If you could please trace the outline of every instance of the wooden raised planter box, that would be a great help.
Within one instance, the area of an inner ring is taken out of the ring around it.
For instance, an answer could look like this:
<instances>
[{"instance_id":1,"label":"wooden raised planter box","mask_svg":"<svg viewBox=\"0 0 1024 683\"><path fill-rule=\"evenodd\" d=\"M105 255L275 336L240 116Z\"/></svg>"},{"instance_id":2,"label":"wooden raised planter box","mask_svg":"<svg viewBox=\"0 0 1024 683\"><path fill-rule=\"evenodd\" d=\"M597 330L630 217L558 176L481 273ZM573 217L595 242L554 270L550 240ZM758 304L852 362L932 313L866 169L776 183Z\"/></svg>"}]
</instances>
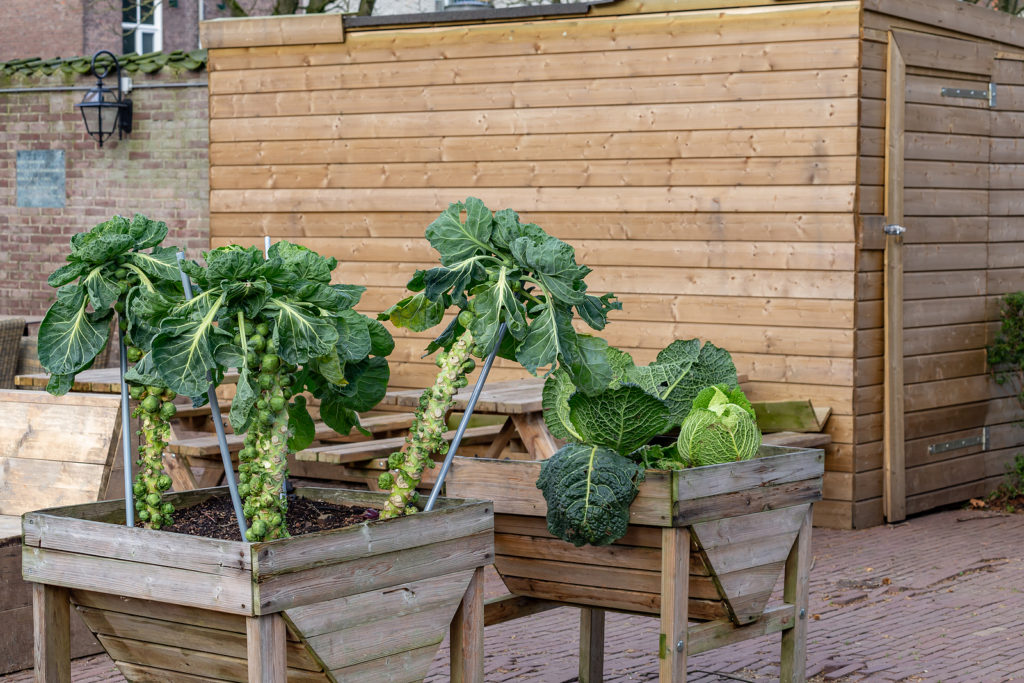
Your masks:
<instances>
[{"instance_id":1,"label":"wooden raised planter box","mask_svg":"<svg viewBox=\"0 0 1024 683\"><path fill-rule=\"evenodd\" d=\"M821 450L763 446L754 460L678 471L648 471L630 511L630 530L613 545L576 547L547 533L546 503L535 483L540 471L540 462L456 458L448 480L448 495L494 500L495 520L495 566L512 594L584 608L583 633L596 641L581 643L581 680L600 680L603 624L601 609L661 616L660 664L662 681L685 681L685 656L768 633L783 631L782 680L803 680L811 513L811 503L820 499L825 456ZM769 598L781 572L785 571L784 604L768 607Z\"/></svg>"},{"instance_id":2,"label":"wooden raised planter box","mask_svg":"<svg viewBox=\"0 0 1024 683\"><path fill-rule=\"evenodd\" d=\"M66 681L68 600L74 607L130 681L258 681L262 683L348 681L397 683L423 680L453 617L453 680L482 681L482 568L493 561L493 514L490 502L441 499L433 512L261 543L218 540L124 526L123 500L29 512L23 516L23 577L34 584L37 680ZM298 496L335 503L381 507L385 494L343 490L298 487ZM169 498L179 509L227 492L222 488L175 494Z\"/></svg>"}]
</instances>

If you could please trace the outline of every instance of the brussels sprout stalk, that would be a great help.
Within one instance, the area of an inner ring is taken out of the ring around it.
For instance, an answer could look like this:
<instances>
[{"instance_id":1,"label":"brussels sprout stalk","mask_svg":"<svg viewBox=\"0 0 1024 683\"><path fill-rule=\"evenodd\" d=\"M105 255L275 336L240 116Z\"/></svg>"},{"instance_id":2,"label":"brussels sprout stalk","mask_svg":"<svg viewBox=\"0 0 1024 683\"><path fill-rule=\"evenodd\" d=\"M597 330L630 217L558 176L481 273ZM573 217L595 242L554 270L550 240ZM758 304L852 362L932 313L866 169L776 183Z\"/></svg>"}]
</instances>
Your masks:
<instances>
[{"instance_id":1,"label":"brussels sprout stalk","mask_svg":"<svg viewBox=\"0 0 1024 683\"><path fill-rule=\"evenodd\" d=\"M164 472L162 458L170 436L169 420L175 415L176 409L173 403L174 393L161 387L145 387L131 384L130 394L139 401L132 415L140 420L141 429L138 433L144 437L137 463L140 468L131 489L135 499L134 505L138 518L145 527L157 530L172 523L173 505L162 500L162 494L171 487L171 478Z\"/></svg>"},{"instance_id":2,"label":"brussels sprout stalk","mask_svg":"<svg viewBox=\"0 0 1024 683\"><path fill-rule=\"evenodd\" d=\"M385 519L415 512L416 508L410 504L415 498L424 467L433 466L432 453L447 453L448 445L443 436L446 429L446 417L454 402L454 396L457 391L468 384L467 376L476 366L469 354L474 342L472 333L467 329L455 342L449 351L439 353L436 363L440 369L433 385L421 395L419 407L416 411L404 451L393 453L389 458L390 470L381 475L379 482L381 488L391 491L379 518Z\"/></svg>"}]
</instances>

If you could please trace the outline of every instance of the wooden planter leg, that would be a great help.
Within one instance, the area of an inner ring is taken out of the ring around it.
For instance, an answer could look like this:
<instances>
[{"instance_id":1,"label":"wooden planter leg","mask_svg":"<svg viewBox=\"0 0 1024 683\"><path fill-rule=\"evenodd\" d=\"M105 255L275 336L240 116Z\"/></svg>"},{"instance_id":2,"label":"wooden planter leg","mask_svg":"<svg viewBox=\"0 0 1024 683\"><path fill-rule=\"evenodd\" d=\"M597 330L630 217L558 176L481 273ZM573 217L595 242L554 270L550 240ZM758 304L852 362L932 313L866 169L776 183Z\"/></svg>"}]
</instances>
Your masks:
<instances>
[{"instance_id":1,"label":"wooden planter leg","mask_svg":"<svg viewBox=\"0 0 1024 683\"><path fill-rule=\"evenodd\" d=\"M601 683L603 679L605 628L605 610L597 608L580 608L580 628L579 683Z\"/></svg>"},{"instance_id":2,"label":"wooden planter leg","mask_svg":"<svg viewBox=\"0 0 1024 683\"><path fill-rule=\"evenodd\" d=\"M246 618L248 671L248 683L282 683L287 679L286 640L286 628L284 620L280 613Z\"/></svg>"},{"instance_id":3,"label":"wooden planter leg","mask_svg":"<svg viewBox=\"0 0 1024 683\"><path fill-rule=\"evenodd\" d=\"M452 683L484 683L484 611L483 588L484 579L483 568L476 568L450 627L450 643L451 657L450 670Z\"/></svg>"},{"instance_id":4,"label":"wooden planter leg","mask_svg":"<svg viewBox=\"0 0 1024 683\"><path fill-rule=\"evenodd\" d=\"M812 514L811 505L809 507L796 540L788 556L785 567L784 590L784 602L794 605L794 627L783 631L782 639L781 666L780 678L782 683L805 683L807 626L808 616L809 573L811 554L811 536Z\"/></svg>"},{"instance_id":5,"label":"wooden planter leg","mask_svg":"<svg viewBox=\"0 0 1024 683\"><path fill-rule=\"evenodd\" d=\"M33 605L35 683L70 683L70 609L69 589L38 583L32 583Z\"/></svg>"},{"instance_id":6,"label":"wooden planter leg","mask_svg":"<svg viewBox=\"0 0 1024 683\"><path fill-rule=\"evenodd\" d=\"M662 529L661 596L661 620L659 644L659 683L683 683L686 679L686 660L688 617L688 594L690 535L688 527L671 527Z\"/></svg>"}]
</instances>

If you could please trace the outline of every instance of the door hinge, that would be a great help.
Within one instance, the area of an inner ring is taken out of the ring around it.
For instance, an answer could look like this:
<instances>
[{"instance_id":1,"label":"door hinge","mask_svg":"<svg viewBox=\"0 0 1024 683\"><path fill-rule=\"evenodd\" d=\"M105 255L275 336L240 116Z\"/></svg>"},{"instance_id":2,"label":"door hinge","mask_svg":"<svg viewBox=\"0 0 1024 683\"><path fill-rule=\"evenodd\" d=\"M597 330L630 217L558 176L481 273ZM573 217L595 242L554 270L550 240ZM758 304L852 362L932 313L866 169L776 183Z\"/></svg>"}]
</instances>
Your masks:
<instances>
[{"instance_id":1,"label":"door hinge","mask_svg":"<svg viewBox=\"0 0 1024 683\"><path fill-rule=\"evenodd\" d=\"M988 90L980 90L960 88L953 88L945 87L941 89L941 95L945 97L975 99L986 100L991 108L995 108L997 101L997 89L995 83L990 83Z\"/></svg>"},{"instance_id":2,"label":"door hinge","mask_svg":"<svg viewBox=\"0 0 1024 683\"><path fill-rule=\"evenodd\" d=\"M894 235L898 236L902 235L906 232L906 228L904 226L896 224L886 224L883 228L884 233L888 235Z\"/></svg>"}]
</instances>

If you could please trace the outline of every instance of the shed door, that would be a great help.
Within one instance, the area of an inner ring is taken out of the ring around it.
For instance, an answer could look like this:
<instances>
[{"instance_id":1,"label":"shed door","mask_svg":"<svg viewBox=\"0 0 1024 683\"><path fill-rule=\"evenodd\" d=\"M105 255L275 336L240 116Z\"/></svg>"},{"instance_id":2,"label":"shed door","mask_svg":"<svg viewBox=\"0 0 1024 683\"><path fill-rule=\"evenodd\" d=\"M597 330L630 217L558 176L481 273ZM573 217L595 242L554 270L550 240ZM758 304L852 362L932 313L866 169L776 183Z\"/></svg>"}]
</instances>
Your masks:
<instances>
[{"instance_id":1,"label":"shed door","mask_svg":"<svg viewBox=\"0 0 1024 683\"><path fill-rule=\"evenodd\" d=\"M884 513L889 522L903 520L907 513L958 500L955 484L976 479L967 469L984 467L973 455L980 454L989 386L985 366L986 273L988 254L990 91L994 66L994 50L987 45L915 32L889 31L886 131L885 213L888 226L886 230L885 265Z\"/></svg>"}]
</instances>

